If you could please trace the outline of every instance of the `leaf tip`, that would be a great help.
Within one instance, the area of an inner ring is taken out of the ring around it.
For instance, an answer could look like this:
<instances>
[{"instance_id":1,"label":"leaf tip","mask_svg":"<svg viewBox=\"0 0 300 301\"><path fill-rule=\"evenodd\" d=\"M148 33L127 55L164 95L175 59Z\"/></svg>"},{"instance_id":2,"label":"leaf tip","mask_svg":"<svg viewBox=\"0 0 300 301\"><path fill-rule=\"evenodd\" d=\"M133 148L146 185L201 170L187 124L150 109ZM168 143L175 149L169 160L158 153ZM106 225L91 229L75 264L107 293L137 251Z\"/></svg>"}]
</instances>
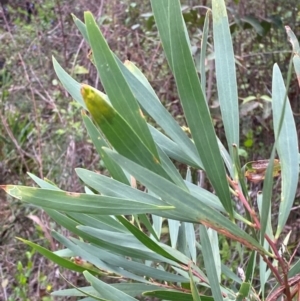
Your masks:
<instances>
[{"instance_id":1,"label":"leaf tip","mask_svg":"<svg viewBox=\"0 0 300 301\"><path fill-rule=\"evenodd\" d=\"M74 22L78 19L72 12L71 15L73 19Z\"/></svg>"}]
</instances>

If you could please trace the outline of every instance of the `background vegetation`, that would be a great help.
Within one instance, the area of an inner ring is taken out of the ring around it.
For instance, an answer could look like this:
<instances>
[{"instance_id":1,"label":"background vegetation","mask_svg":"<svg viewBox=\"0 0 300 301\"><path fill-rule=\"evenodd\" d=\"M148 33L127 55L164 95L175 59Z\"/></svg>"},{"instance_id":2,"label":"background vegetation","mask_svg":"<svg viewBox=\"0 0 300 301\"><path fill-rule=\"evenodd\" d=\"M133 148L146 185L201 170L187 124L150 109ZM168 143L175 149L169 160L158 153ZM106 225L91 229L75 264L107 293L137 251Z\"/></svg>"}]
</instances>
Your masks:
<instances>
[{"instance_id":1,"label":"background vegetation","mask_svg":"<svg viewBox=\"0 0 300 301\"><path fill-rule=\"evenodd\" d=\"M74 173L74 167L83 167L105 172L97 155L91 145L81 121L78 106L68 96L55 77L51 61L52 54L77 80L100 88L96 71L87 57L89 50L73 23L71 12L81 19L83 11L90 10L96 17L111 47L122 60L129 59L135 62L144 72L161 99L181 124L185 125L172 78L168 71L152 18L148 1L76 1L72 4L68 1L36 1L29 24L26 5L20 6L19 1L11 1L1 8L1 29L0 76L1 92L0 115L0 183L31 184L25 172L31 172L60 184L60 188L72 191L81 191L82 187ZM266 1L262 4L257 1L232 1L229 5L238 75L242 128L241 143L248 161L268 157L272 140L272 126L270 120L270 105L271 67L275 61L279 63L282 71L286 71L290 54L283 25L288 24L299 37L300 5L295 1ZM57 247L48 234L48 228L54 227L45 215L33 208L26 207L1 195L0 204L0 241L2 290L0 298L6 300L47 299L47 290L57 289L65 284L57 277L57 268L33 253L14 239L15 235L28 238L53 249ZM197 7L199 1L183 1L185 18L191 37L195 54L199 52L203 22L206 10L202 7ZM211 87L207 94L218 136L222 138L223 132L214 83L213 49L209 49L207 59L207 77ZM299 86L294 78L289 96L299 130L300 117ZM290 220L290 227L298 227L296 212ZM70 273L67 277L75 284L78 276ZM202 6L209 5L209 1L203 1Z\"/></svg>"}]
</instances>

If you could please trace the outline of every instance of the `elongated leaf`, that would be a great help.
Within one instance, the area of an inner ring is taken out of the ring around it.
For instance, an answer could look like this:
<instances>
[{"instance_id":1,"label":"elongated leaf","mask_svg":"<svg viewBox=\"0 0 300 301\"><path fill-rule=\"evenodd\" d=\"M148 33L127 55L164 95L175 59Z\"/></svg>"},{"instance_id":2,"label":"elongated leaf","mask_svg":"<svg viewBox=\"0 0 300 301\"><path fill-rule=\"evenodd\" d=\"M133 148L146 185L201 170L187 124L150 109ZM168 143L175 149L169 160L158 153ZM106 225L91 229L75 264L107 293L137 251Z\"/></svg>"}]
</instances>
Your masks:
<instances>
[{"instance_id":1,"label":"elongated leaf","mask_svg":"<svg viewBox=\"0 0 300 301\"><path fill-rule=\"evenodd\" d=\"M180 221L178 220L168 219L169 234L170 236L171 246L174 248L176 248L177 243L178 239L179 228L180 226Z\"/></svg>"},{"instance_id":2,"label":"elongated leaf","mask_svg":"<svg viewBox=\"0 0 300 301\"><path fill-rule=\"evenodd\" d=\"M61 296L59 297L73 296L82 297L87 295L88 294L94 295L98 294L92 286L87 286L89 287L82 287L81 286L80 291L78 289L74 288L70 289L66 289L57 291L51 293L51 296Z\"/></svg>"},{"instance_id":3,"label":"elongated leaf","mask_svg":"<svg viewBox=\"0 0 300 301\"><path fill-rule=\"evenodd\" d=\"M213 22L213 31L215 54L216 75L219 100L225 132L231 155L233 156L233 152L232 148L233 144L239 145L239 110L238 106L237 83L235 67L235 62L232 43L231 34L229 28L227 13L224 0L212 0Z\"/></svg>"},{"instance_id":4,"label":"elongated leaf","mask_svg":"<svg viewBox=\"0 0 300 301\"><path fill-rule=\"evenodd\" d=\"M249 282L251 283L252 281L256 265L256 262L257 252L253 251L250 256L246 271L245 276L246 276L244 282Z\"/></svg>"},{"instance_id":5,"label":"elongated leaf","mask_svg":"<svg viewBox=\"0 0 300 301\"><path fill-rule=\"evenodd\" d=\"M269 163L266 172L263 189L263 200L261 208L261 214L262 218L261 220L260 239L262 245L263 245L265 233L267 227L268 219L267 217L270 210L271 206L273 187L273 170L275 155L275 146L274 144L272 151Z\"/></svg>"},{"instance_id":6,"label":"elongated leaf","mask_svg":"<svg viewBox=\"0 0 300 301\"><path fill-rule=\"evenodd\" d=\"M49 216L60 225L83 239L92 243L101 248L110 252L124 256L139 258L150 260L166 261L164 257L149 253L149 250L144 248L144 251L140 245L136 251L132 248L124 247L126 246L118 244L118 238L120 237L120 233L116 233L111 231L102 231L95 229L91 227L85 227L81 228L80 224L72 219L54 210L47 209L46 211ZM127 239L127 236L125 234L125 239Z\"/></svg>"},{"instance_id":7,"label":"elongated leaf","mask_svg":"<svg viewBox=\"0 0 300 301\"><path fill-rule=\"evenodd\" d=\"M116 220L114 216L106 215L100 215L76 213L68 213L68 217L72 218L75 221L82 225L90 226L96 228L105 230L118 232L123 233L128 233L127 229L120 223Z\"/></svg>"},{"instance_id":8,"label":"elongated leaf","mask_svg":"<svg viewBox=\"0 0 300 301\"><path fill-rule=\"evenodd\" d=\"M298 82L299 87L300 85L300 57L295 55L293 58L294 68L297 76Z\"/></svg>"},{"instance_id":9,"label":"elongated leaf","mask_svg":"<svg viewBox=\"0 0 300 301\"><path fill-rule=\"evenodd\" d=\"M109 301L109 300L101 298L98 293L99 292L96 292L93 294L87 291L83 291L79 288L74 285L70 282L64 277L61 275L62 278L70 285L86 296L89 296L80 300L87 301L96 301L94 300L101 301ZM86 271L84 272L89 272L87 271Z\"/></svg>"},{"instance_id":10,"label":"elongated leaf","mask_svg":"<svg viewBox=\"0 0 300 301\"><path fill-rule=\"evenodd\" d=\"M150 292L146 292L142 295L147 296L149 296L159 298L163 300L182 301L194 301L192 294L184 293L176 291L164 290L158 290ZM202 296L201 294L201 300L204 301L212 301L214 300L213 297L206 296Z\"/></svg>"},{"instance_id":11,"label":"elongated leaf","mask_svg":"<svg viewBox=\"0 0 300 301\"><path fill-rule=\"evenodd\" d=\"M295 55L299 55L300 53L300 47L299 42L296 36L289 26L285 26L286 32L288 36L289 40L292 45L293 51Z\"/></svg>"},{"instance_id":12,"label":"elongated leaf","mask_svg":"<svg viewBox=\"0 0 300 301\"><path fill-rule=\"evenodd\" d=\"M207 229L207 233L210 243L214 260L215 270L216 268L216 274L218 278L218 282L221 283L221 262L219 245L219 241L218 234L215 230L211 229Z\"/></svg>"},{"instance_id":13,"label":"elongated leaf","mask_svg":"<svg viewBox=\"0 0 300 301\"><path fill-rule=\"evenodd\" d=\"M141 113L137 102L120 69L115 59L95 21L91 13L85 11L85 23L96 66L103 86L115 110L121 114L124 119L136 133L153 155L157 158L158 156L157 150L155 144L145 121Z\"/></svg>"},{"instance_id":14,"label":"elongated leaf","mask_svg":"<svg viewBox=\"0 0 300 301\"><path fill-rule=\"evenodd\" d=\"M176 160L180 162L196 168L199 168L202 164L199 158L198 162L194 162L184 151L181 147L159 131L155 128L152 126L148 124L149 128L154 139L156 144L171 158Z\"/></svg>"},{"instance_id":15,"label":"elongated leaf","mask_svg":"<svg viewBox=\"0 0 300 301\"><path fill-rule=\"evenodd\" d=\"M27 174L29 175L32 180L42 188L54 190L59 190L57 191L62 190L57 187L58 186L53 185L46 181L41 179L38 177L28 172Z\"/></svg>"},{"instance_id":16,"label":"elongated leaf","mask_svg":"<svg viewBox=\"0 0 300 301\"><path fill-rule=\"evenodd\" d=\"M177 260L187 265L191 262L189 254L186 255L179 251L180 250L175 249L168 245L161 243L158 244L167 252L172 256L175 258L177 258ZM175 270L175 267L174 268Z\"/></svg>"},{"instance_id":17,"label":"elongated leaf","mask_svg":"<svg viewBox=\"0 0 300 301\"><path fill-rule=\"evenodd\" d=\"M113 275L115 276L120 275L129 279L135 280L136 281L148 283L146 279L142 277L127 271L127 270L111 264L109 261L105 262L99 258L98 253L102 251L102 249L98 249L97 252L90 252L91 246L85 243L80 243L79 245L67 239L63 236L58 233L54 232L53 233L54 238L58 240L62 244L72 250L75 254L87 262L83 267L92 266L88 269L93 271L100 276L108 276L113 273L117 275ZM85 245L85 248L81 247ZM78 239L77 242L78 244Z\"/></svg>"},{"instance_id":18,"label":"elongated leaf","mask_svg":"<svg viewBox=\"0 0 300 301\"><path fill-rule=\"evenodd\" d=\"M154 203L154 205L157 201L161 201L156 197L137 189L119 182L106 176L81 168L77 168L76 171L77 175L89 186L94 189L98 192L104 195L115 197L120 197L132 199L137 199L142 202L149 203L147 202Z\"/></svg>"},{"instance_id":19,"label":"elongated leaf","mask_svg":"<svg viewBox=\"0 0 300 301\"><path fill-rule=\"evenodd\" d=\"M134 297L135 296L141 295L144 291L147 291L156 290L158 287L154 285L143 284L139 283L112 283L114 284L110 284L110 285L127 294ZM61 290L50 294L53 296L86 296L81 292L80 293L77 289L71 288L73 289L69 289ZM94 288L90 286L86 287L81 287L81 291L85 292L92 294L95 294L96 292Z\"/></svg>"},{"instance_id":20,"label":"elongated leaf","mask_svg":"<svg viewBox=\"0 0 300 301\"><path fill-rule=\"evenodd\" d=\"M193 276L191 268L189 268L190 284L192 293L193 301L200 301L201 299L199 293L197 289L197 287L193 279Z\"/></svg>"},{"instance_id":21,"label":"elongated leaf","mask_svg":"<svg viewBox=\"0 0 300 301\"><path fill-rule=\"evenodd\" d=\"M223 299L220 287L219 278L217 273L216 264L214 260L214 256L211 256L213 251L210 242L205 226L200 225L200 236L205 267L206 269L207 275L214 299L215 300L219 301L223 301Z\"/></svg>"},{"instance_id":22,"label":"elongated leaf","mask_svg":"<svg viewBox=\"0 0 300 301\"><path fill-rule=\"evenodd\" d=\"M158 198L124 184L102 175L82 169L75 169L80 178L88 185L96 190L102 194L115 197L133 199L137 199L141 202L151 203L162 202ZM165 217L175 219L184 219L185 215L180 212L175 212L172 210L167 210L170 212L164 214ZM159 211L155 214L160 215L161 212ZM203 198L206 200L209 202L209 198ZM166 202L165 205L169 205Z\"/></svg>"},{"instance_id":23,"label":"elongated leaf","mask_svg":"<svg viewBox=\"0 0 300 301\"><path fill-rule=\"evenodd\" d=\"M297 76L299 86L300 88L300 48L298 40L296 36L289 26L285 26L286 31L290 41L291 42L294 54L293 59L294 68Z\"/></svg>"},{"instance_id":24,"label":"elongated leaf","mask_svg":"<svg viewBox=\"0 0 300 301\"><path fill-rule=\"evenodd\" d=\"M200 200L203 200L204 203L213 208L221 212L226 213L225 210L217 196L206 190L192 183L188 182L186 182L187 186L188 187L191 194L192 195Z\"/></svg>"},{"instance_id":25,"label":"elongated leaf","mask_svg":"<svg viewBox=\"0 0 300 301\"><path fill-rule=\"evenodd\" d=\"M127 59L124 63L124 65L139 81L152 95L157 101L159 104L160 102L154 90L144 74L142 72L134 63L128 60ZM126 79L127 72L126 72L123 73ZM141 86L139 85L135 84L137 85L135 86ZM123 69L122 66L121 69ZM131 78L130 76L129 78Z\"/></svg>"},{"instance_id":26,"label":"elongated leaf","mask_svg":"<svg viewBox=\"0 0 300 301\"><path fill-rule=\"evenodd\" d=\"M118 219L137 239L145 246L147 247L154 252L174 261L178 261L179 260L168 253L162 248L153 240L136 227L130 223L127 219L119 215Z\"/></svg>"},{"instance_id":27,"label":"elongated leaf","mask_svg":"<svg viewBox=\"0 0 300 301\"><path fill-rule=\"evenodd\" d=\"M58 191L36 188L21 186L7 185L5 186L0 186L2 188L10 195L25 202L31 203L44 208L48 208L61 211L70 212L86 213L104 215L113 215L155 212L173 208L170 206L166 206L164 202L153 204L147 204L132 200L96 195L90 195L79 193L71 193L62 191Z\"/></svg>"},{"instance_id":28,"label":"elongated leaf","mask_svg":"<svg viewBox=\"0 0 300 301\"><path fill-rule=\"evenodd\" d=\"M102 149L103 146L109 147L105 140L103 136L96 127L93 123L92 121L86 114L82 113L82 117L90 137L96 149L104 163L111 176L115 179L123 183L128 184L129 184L129 182L125 174L122 169L106 156Z\"/></svg>"},{"instance_id":29,"label":"elongated leaf","mask_svg":"<svg viewBox=\"0 0 300 301\"><path fill-rule=\"evenodd\" d=\"M70 217L63 214L55 210L50 209L46 209L45 212L58 224L68 230L75 235L77 235L83 239L92 243L99 245L99 240L95 239L93 236L89 235L88 236L85 232L81 231L77 228L80 224L80 223Z\"/></svg>"},{"instance_id":30,"label":"elongated leaf","mask_svg":"<svg viewBox=\"0 0 300 301\"><path fill-rule=\"evenodd\" d=\"M161 148L157 146L158 151L160 160L162 167L164 170L176 185L184 189L184 190L188 190L179 172L176 168L172 161L170 159Z\"/></svg>"},{"instance_id":31,"label":"elongated leaf","mask_svg":"<svg viewBox=\"0 0 300 301\"><path fill-rule=\"evenodd\" d=\"M75 254L80 257L83 263L79 265L84 268L86 268L89 266L91 270L100 275L107 274L107 273L112 271L118 273L110 267L105 263L95 256L89 252L83 250L64 236L52 230L52 234L55 239L70 250Z\"/></svg>"},{"instance_id":32,"label":"elongated leaf","mask_svg":"<svg viewBox=\"0 0 300 301\"><path fill-rule=\"evenodd\" d=\"M212 122L206 101L202 91L200 83L189 47L185 33L183 19L180 8L180 2L177 0L166 0L164 1L156 0L151 1L155 18L166 56L174 74L176 81L178 91L188 124L192 134L193 139L206 172L221 202L228 213L233 216L233 208L226 176L224 165L220 153Z\"/></svg>"},{"instance_id":33,"label":"elongated leaf","mask_svg":"<svg viewBox=\"0 0 300 301\"><path fill-rule=\"evenodd\" d=\"M153 227L153 228L155 231L158 238L160 239L162 230L162 224L163 220L162 217L154 215L152 215Z\"/></svg>"},{"instance_id":34,"label":"elongated leaf","mask_svg":"<svg viewBox=\"0 0 300 301\"><path fill-rule=\"evenodd\" d=\"M28 245L34 249L42 255L49 259L53 262L57 264L62 267L78 272L82 272L86 270L90 270L93 274L95 272L91 270L86 267L79 266L71 261L56 255L52 252L34 243L21 238L18 238L19 240Z\"/></svg>"},{"instance_id":35,"label":"elongated leaf","mask_svg":"<svg viewBox=\"0 0 300 301\"><path fill-rule=\"evenodd\" d=\"M89 43L89 39L85 24L73 14L71 14L73 18L75 24L84 38L87 43Z\"/></svg>"},{"instance_id":36,"label":"elongated leaf","mask_svg":"<svg viewBox=\"0 0 300 301\"><path fill-rule=\"evenodd\" d=\"M185 223L181 223L179 229L177 242L176 249L187 257L190 258L190 253L188 248L187 241L185 233Z\"/></svg>"},{"instance_id":37,"label":"elongated leaf","mask_svg":"<svg viewBox=\"0 0 300 301\"><path fill-rule=\"evenodd\" d=\"M293 113L291 109L289 101L287 99L281 131L279 137L277 132L275 132L277 142L277 150L281 164L282 186L281 202L280 202L278 226L275 237L278 238L286 222L293 204L298 183L299 178L298 149L298 138ZM285 99L286 89L278 66L274 64L273 73L272 96L273 119L275 131L279 130L278 129L283 106Z\"/></svg>"},{"instance_id":38,"label":"elongated leaf","mask_svg":"<svg viewBox=\"0 0 300 301\"><path fill-rule=\"evenodd\" d=\"M202 92L206 91L206 67L205 69L206 61L206 54L207 44L209 25L209 18L211 13L209 9L206 14L203 29L203 34L201 42L201 47L200 62L200 66L199 70L200 70L201 82Z\"/></svg>"},{"instance_id":39,"label":"elongated leaf","mask_svg":"<svg viewBox=\"0 0 300 301\"><path fill-rule=\"evenodd\" d=\"M131 233L125 234L116 233L111 231L100 230L85 226L78 226L78 229L83 231L87 234L92 236L100 240L105 241L117 246L122 249L122 254L126 256L131 256L137 258L149 260L155 260L174 263L174 261L169 260L158 254L157 254L145 246L135 237ZM129 255L126 255L126 250Z\"/></svg>"},{"instance_id":40,"label":"elongated leaf","mask_svg":"<svg viewBox=\"0 0 300 301\"><path fill-rule=\"evenodd\" d=\"M186 240L187 246L189 250L189 255L187 255L191 258L194 263L196 263L196 258L197 254L195 242L196 242L196 236L194 226L194 224L190 223L182 223L184 230L184 235ZM191 169L188 167L186 174L186 181L190 183L192 183L192 178Z\"/></svg>"},{"instance_id":41,"label":"elongated leaf","mask_svg":"<svg viewBox=\"0 0 300 301\"><path fill-rule=\"evenodd\" d=\"M230 156L228 152L225 148L224 146L218 138L217 139L217 140L221 154L228 171L232 178L234 177L234 170L232 161Z\"/></svg>"},{"instance_id":42,"label":"elongated leaf","mask_svg":"<svg viewBox=\"0 0 300 301\"><path fill-rule=\"evenodd\" d=\"M81 85L68 74L60 65L54 57L52 59L54 68L57 76L66 90L69 92L73 99L75 99L82 107L86 109L86 106L83 100L82 96L80 92Z\"/></svg>"},{"instance_id":43,"label":"elongated leaf","mask_svg":"<svg viewBox=\"0 0 300 301\"><path fill-rule=\"evenodd\" d=\"M262 217L261 213L262 205L262 201L263 201L261 192L257 196L257 201L258 207L260 214L261 220L264 219L262 218L267 219L266 228L266 233L270 238L273 242L274 238L273 233L271 226L271 210L269 210L269 213L267 217L266 216ZM267 272L266 274L267 269L267 265L265 261L264 261L262 257L260 257L259 260L259 267L260 283L260 287L263 297L265 294L265 286L267 279ZM268 249L269 247L268 241L264 239L263 244L265 249ZM270 231L271 233L273 235L270 235Z\"/></svg>"},{"instance_id":44,"label":"elongated leaf","mask_svg":"<svg viewBox=\"0 0 300 301\"><path fill-rule=\"evenodd\" d=\"M146 214L142 214L138 216L138 219L143 225L146 229L155 240L159 241L159 238L156 233L154 228L153 228L149 219L147 215Z\"/></svg>"},{"instance_id":45,"label":"elongated leaf","mask_svg":"<svg viewBox=\"0 0 300 301\"><path fill-rule=\"evenodd\" d=\"M223 216L223 215L209 207L205 204L183 190L177 187L170 182L148 170L147 170L131 161L118 154L106 149L106 152L119 164L143 184L164 200L175 207L174 212L180 211L190 218L189 222L199 222L204 224L229 237L234 237L234 238L252 249L256 249L264 253L266 252L257 241Z\"/></svg>"},{"instance_id":46,"label":"elongated leaf","mask_svg":"<svg viewBox=\"0 0 300 301\"><path fill-rule=\"evenodd\" d=\"M78 176L84 181L93 188L102 193L109 196L120 197L131 199L137 199L142 202L145 200L146 203L156 203L157 199L160 203L161 201L157 197L153 197L152 194L148 194L118 182L112 179L102 175L82 169L76 169ZM210 203L214 206L218 207L218 205L213 202L210 202L210 197L216 198L214 195L203 189L197 193L195 196L204 202ZM170 212L162 214L166 217L181 219L189 221L190 219L181 212L174 212L170 210L168 211ZM192 185L196 188L198 186ZM224 207L219 207L222 209ZM156 214L160 214L159 212Z\"/></svg>"},{"instance_id":47,"label":"elongated leaf","mask_svg":"<svg viewBox=\"0 0 300 301\"><path fill-rule=\"evenodd\" d=\"M187 245L189 250L190 256L193 262L196 263L196 248L195 243L196 239L195 234L194 224L190 223L182 223L184 224L186 241L187 241Z\"/></svg>"}]
</instances>

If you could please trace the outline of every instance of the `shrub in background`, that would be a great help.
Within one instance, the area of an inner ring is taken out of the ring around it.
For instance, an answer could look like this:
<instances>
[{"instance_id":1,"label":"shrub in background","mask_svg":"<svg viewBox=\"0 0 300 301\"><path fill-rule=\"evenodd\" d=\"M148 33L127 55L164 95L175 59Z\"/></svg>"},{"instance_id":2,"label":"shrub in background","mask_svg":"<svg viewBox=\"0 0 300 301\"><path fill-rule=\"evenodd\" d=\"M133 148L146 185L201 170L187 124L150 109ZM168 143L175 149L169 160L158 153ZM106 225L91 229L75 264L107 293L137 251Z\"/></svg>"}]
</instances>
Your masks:
<instances>
[{"instance_id":1,"label":"shrub in background","mask_svg":"<svg viewBox=\"0 0 300 301\"><path fill-rule=\"evenodd\" d=\"M225 5L223 0L212 0L213 32L218 95L227 142L228 151L216 137L205 95L205 53L209 23L209 11L204 24L200 63L201 77L200 81L194 64L189 40L181 12L180 2L172 0L151 0L152 8L166 57L176 81L177 88L188 126L189 137L162 105L147 80L136 66L129 62L122 63L110 50L90 12L85 13L85 23L74 17L75 22L92 51L92 60L96 67L106 94L86 85L81 85L69 76L54 58L54 67L61 82L72 96L84 109L82 115L85 126L111 177L83 169L76 169L77 174L85 184L85 193L75 193L62 191L52 183L30 174L31 178L42 188L36 188L10 185L2 186L9 194L21 200L41 207L59 224L73 233L75 237L67 237L53 231L53 237L66 247L62 250L51 252L29 241L23 241L61 266L76 271L82 272L91 286L54 292L54 296L85 296L84 300L133 300L140 294L166 300L276 299L284 295L289 301L298 294L300 261L286 251L287 237L282 245L278 240L286 222L295 197L299 174L299 160L297 134L283 79L277 65L273 67L272 102L275 143L269 160L250 162L242 169L239 160L239 111L234 58ZM241 257L237 275L220 256L219 242L227 240L238 250ZM276 216L271 210L273 177L281 176L281 200ZM216 194L194 183L191 170L204 170ZM246 179L255 183L263 181L263 190L257 194L257 209L249 195ZM296 71L299 75L299 47L293 33L287 28L295 53L293 60ZM186 178L182 178L171 159L187 165ZM144 114L151 116L162 130L158 130L146 122ZM98 277L117 278L117 283L107 284ZM164 231L167 225L170 244L166 242ZM235 208L242 205L246 211L243 215ZM274 160L276 152L280 160Z\"/></svg>"}]
</instances>

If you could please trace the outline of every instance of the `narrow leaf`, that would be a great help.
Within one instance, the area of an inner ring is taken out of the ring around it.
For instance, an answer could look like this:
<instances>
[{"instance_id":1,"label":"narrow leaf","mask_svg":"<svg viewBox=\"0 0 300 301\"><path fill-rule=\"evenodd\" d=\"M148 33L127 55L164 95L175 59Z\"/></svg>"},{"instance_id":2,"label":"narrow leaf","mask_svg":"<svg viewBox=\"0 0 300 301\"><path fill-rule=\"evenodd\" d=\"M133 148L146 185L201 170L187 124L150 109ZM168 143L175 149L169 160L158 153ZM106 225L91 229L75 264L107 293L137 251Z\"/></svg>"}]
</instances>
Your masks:
<instances>
[{"instance_id":1,"label":"narrow leaf","mask_svg":"<svg viewBox=\"0 0 300 301\"><path fill-rule=\"evenodd\" d=\"M273 120L274 124L274 129L278 131L284 103L285 105L285 109L281 131L279 135L275 132L277 143L277 150L281 164L282 186L281 200L279 210L279 216L278 225L275 237L278 238L285 225L294 201L295 196L299 179L298 148L298 137L292 110L288 98L285 102L286 90L279 67L274 64L273 72L272 95Z\"/></svg>"},{"instance_id":2,"label":"narrow leaf","mask_svg":"<svg viewBox=\"0 0 300 301\"><path fill-rule=\"evenodd\" d=\"M138 283L112 283L114 284L110 284L110 285L127 294L134 297L135 296L141 295L143 292L157 289L157 286L153 285L144 284ZM77 289L71 288L73 289L69 289L61 290L50 294L53 296L84 296L86 295L81 292L80 293ZM81 291L86 292L91 294L95 294L96 292L94 288L90 286L86 287L81 287Z\"/></svg>"},{"instance_id":3,"label":"narrow leaf","mask_svg":"<svg viewBox=\"0 0 300 301\"><path fill-rule=\"evenodd\" d=\"M116 61L114 56L97 25L91 13L85 11L85 23L96 66L106 93L116 111L119 112L127 123L133 128L145 145L156 158L158 155L156 147L145 120L142 115L137 102Z\"/></svg>"},{"instance_id":4,"label":"narrow leaf","mask_svg":"<svg viewBox=\"0 0 300 301\"><path fill-rule=\"evenodd\" d=\"M193 301L201 301L201 299L195 283L193 277L192 271L190 267L189 268L190 284L192 293Z\"/></svg>"},{"instance_id":5,"label":"narrow leaf","mask_svg":"<svg viewBox=\"0 0 300 301\"><path fill-rule=\"evenodd\" d=\"M158 241L159 241L159 239L153 227L152 226L150 221L149 220L148 216L145 214L141 214L143 215L139 215L138 218L139 220L147 230L153 237L155 239Z\"/></svg>"},{"instance_id":6,"label":"narrow leaf","mask_svg":"<svg viewBox=\"0 0 300 301\"><path fill-rule=\"evenodd\" d=\"M97 257L101 260L109 265L120 274L140 282L144 282L148 283L147 278L148 277L155 279L164 281L177 282L186 282L186 278L169 272L164 271L162 267L152 267L148 266L141 262L135 261L130 258L128 258L113 254L101 248L96 247L93 245L87 244L81 241L76 239L72 239L74 242L84 250ZM127 271L134 273L129 277Z\"/></svg>"},{"instance_id":7,"label":"narrow leaf","mask_svg":"<svg viewBox=\"0 0 300 301\"><path fill-rule=\"evenodd\" d=\"M219 242L218 233L214 230L209 228L208 230L207 228L207 233L210 243L214 260L216 272L218 278L218 282L221 283L221 260L220 255Z\"/></svg>"},{"instance_id":8,"label":"narrow leaf","mask_svg":"<svg viewBox=\"0 0 300 301\"><path fill-rule=\"evenodd\" d=\"M123 183L128 184L129 184L129 182L125 174L121 168L117 165L108 157L107 157L102 149L102 147L109 147L103 136L93 123L91 119L84 113L82 113L82 117L87 130L92 141L96 149L104 163L106 168L109 172L112 177L117 180Z\"/></svg>"},{"instance_id":9,"label":"narrow leaf","mask_svg":"<svg viewBox=\"0 0 300 301\"><path fill-rule=\"evenodd\" d=\"M82 96L80 92L81 84L79 83L70 76L60 65L54 57L52 57L53 64L55 72L65 89L69 92L73 99L75 99L82 107L86 109L86 106L83 100Z\"/></svg>"},{"instance_id":10,"label":"narrow leaf","mask_svg":"<svg viewBox=\"0 0 300 301\"><path fill-rule=\"evenodd\" d=\"M163 300L182 301L194 301L192 294L184 293L176 291L164 290L158 290L150 292L146 292L142 295L147 296L149 296L159 298ZM201 296L201 300L204 301L212 301L214 300L213 297L205 296Z\"/></svg>"},{"instance_id":11,"label":"narrow leaf","mask_svg":"<svg viewBox=\"0 0 300 301\"><path fill-rule=\"evenodd\" d=\"M22 186L7 185L5 186L0 186L2 188L9 194L14 197L21 200L41 207L67 212L73 212L106 215L114 215L155 212L171 208L173 207L168 206L163 202L160 204L147 204L132 200L128 200L124 199L105 196L93 195L89 195L81 193L73 193L62 191L58 191Z\"/></svg>"},{"instance_id":12,"label":"narrow leaf","mask_svg":"<svg viewBox=\"0 0 300 301\"><path fill-rule=\"evenodd\" d=\"M270 210L271 206L273 187L273 175L275 152L275 146L274 144L272 151L269 163L266 172L266 176L264 181L263 190L263 200L261 208L261 213L262 217L261 221L260 238L261 244L263 245L265 233L267 226L268 221L267 217Z\"/></svg>"},{"instance_id":13,"label":"narrow leaf","mask_svg":"<svg viewBox=\"0 0 300 301\"><path fill-rule=\"evenodd\" d=\"M47 181L43 180L36 176L28 172L27 174L29 175L32 180L42 188L53 190L59 190L57 191L62 190L60 189L56 186L51 184Z\"/></svg>"},{"instance_id":14,"label":"narrow leaf","mask_svg":"<svg viewBox=\"0 0 300 301\"><path fill-rule=\"evenodd\" d=\"M82 272L89 269L85 267L79 266L71 261L56 255L50 251L34 243L21 238L18 238L19 240L28 245L47 258L53 262L64 268L68 268L66 269L71 270L78 272ZM94 271L90 270L90 271L94 273Z\"/></svg>"},{"instance_id":15,"label":"narrow leaf","mask_svg":"<svg viewBox=\"0 0 300 301\"><path fill-rule=\"evenodd\" d=\"M137 239L145 246L147 247L154 252L163 256L176 262L179 260L168 253L162 248L153 240L150 238L136 227L130 223L127 219L119 215L118 219Z\"/></svg>"},{"instance_id":16,"label":"narrow leaf","mask_svg":"<svg viewBox=\"0 0 300 301\"><path fill-rule=\"evenodd\" d=\"M201 43L200 65L200 70L202 92L206 91L206 67L205 69L206 61L206 54L207 44L209 25L209 20L211 13L211 12L209 9L206 14L204 23L202 36Z\"/></svg>"},{"instance_id":17,"label":"narrow leaf","mask_svg":"<svg viewBox=\"0 0 300 301\"><path fill-rule=\"evenodd\" d=\"M188 124L192 134L193 139L206 172L222 204L231 217L233 214L233 208L223 162L219 149L214 129L206 101L202 91L201 87L185 33L183 18L181 12L179 0L166 0L164 1L156 0L151 1L155 18L167 59L171 67L175 77L178 91Z\"/></svg>"},{"instance_id":18,"label":"narrow leaf","mask_svg":"<svg viewBox=\"0 0 300 301\"><path fill-rule=\"evenodd\" d=\"M171 245L173 248L176 248L177 243L178 239L179 228L180 226L180 221L171 219L168 219L169 233L170 237Z\"/></svg>"},{"instance_id":19,"label":"narrow leaf","mask_svg":"<svg viewBox=\"0 0 300 301\"><path fill-rule=\"evenodd\" d=\"M214 257L210 255L212 254L212 250L206 227L201 225L200 226L200 236L205 267L210 286L214 300L219 301L223 301L222 293L221 292L220 285L215 264Z\"/></svg>"},{"instance_id":20,"label":"narrow leaf","mask_svg":"<svg viewBox=\"0 0 300 301\"><path fill-rule=\"evenodd\" d=\"M233 156L232 144L239 146L239 109L238 104L237 83L235 67L235 61L234 56L231 36L226 8L224 0L212 0L213 22L213 31L215 54L216 74L218 93L219 100L225 132L229 149L232 156Z\"/></svg>"}]
</instances>

